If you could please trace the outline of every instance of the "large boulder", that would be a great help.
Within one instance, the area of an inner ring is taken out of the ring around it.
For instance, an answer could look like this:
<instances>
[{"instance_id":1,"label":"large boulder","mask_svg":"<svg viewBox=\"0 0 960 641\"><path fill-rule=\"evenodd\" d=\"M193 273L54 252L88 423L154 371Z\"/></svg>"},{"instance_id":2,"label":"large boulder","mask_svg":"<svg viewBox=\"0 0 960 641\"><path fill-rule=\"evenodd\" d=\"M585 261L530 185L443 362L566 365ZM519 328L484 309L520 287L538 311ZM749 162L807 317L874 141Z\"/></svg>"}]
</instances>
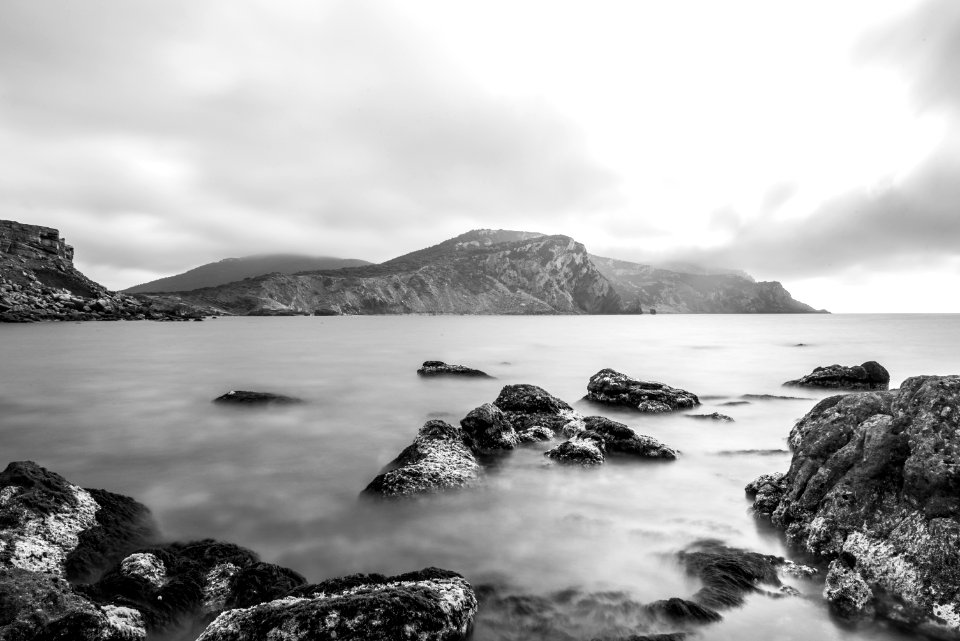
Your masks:
<instances>
[{"instance_id":1,"label":"large boulder","mask_svg":"<svg viewBox=\"0 0 960 641\"><path fill-rule=\"evenodd\" d=\"M601 416L591 416L584 419L585 428L592 433L598 435L602 438L606 452L610 454L642 458L648 458L674 460L677 456L677 451L663 444L653 437L639 434L626 425Z\"/></svg>"},{"instance_id":2,"label":"large boulder","mask_svg":"<svg viewBox=\"0 0 960 641\"><path fill-rule=\"evenodd\" d=\"M527 384L517 384L504 386L493 404L501 410L508 423L519 433L538 427L546 428L555 434L570 436L584 429L581 415L568 404L538 386Z\"/></svg>"},{"instance_id":3,"label":"large boulder","mask_svg":"<svg viewBox=\"0 0 960 641\"><path fill-rule=\"evenodd\" d=\"M86 581L96 576L139 546L145 545L155 534L154 526L146 507L127 497L100 490L88 490L69 483L61 476L30 461L11 462L0 475L0 565L38 572L46 572L75 581Z\"/></svg>"},{"instance_id":4,"label":"large boulder","mask_svg":"<svg viewBox=\"0 0 960 641\"><path fill-rule=\"evenodd\" d=\"M413 443L402 451L386 468L382 473L373 479L362 493L368 495L392 498L397 498L434 493L447 490L468 488L480 484L481 470L473 453L465 441L466 437L462 429L440 420L431 420L424 424Z\"/></svg>"},{"instance_id":5,"label":"large boulder","mask_svg":"<svg viewBox=\"0 0 960 641\"><path fill-rule=\"evenodd\" d=\"M784 385L853 390L885 390L889 388L890 375L884 367L875 361L869 361L859 365L849 366L833 365L815 368L811 373L801 378L785 382Z\"/></svg>"},{"instance_id":6,"label":"large boulder","mask_svg":"<svg viewBox=\"0 0 960 641\"><path fill-rule=\"evenodd\" d=\"M513 449L519 442L518 435L499 408L489 403L485 404L471 411L460 423L466 437L467 442L473 452L477 454L488 454Z\"/></svg>"},{"instance_id":7,"label":"large boulder","mask_svg":"<svg viewBox=\"0 0 960 641\"><path fill-rule=\"evenodd\" d=\"M933 624L960 632L960 376L922 376L907 379L897 391L860 393L828 398L817 404L793 429L789 439L794 452L789 470L781 480L768 478L753 485L759 489L754 507L758 514L766 514L798 545L831 561L825 594L840 615L866 614L875 611L919 624Z\"/></svg>"},{"instance_id":8,"label":"large boulder","mask_svg":"<svg viewBox=\"0 0 960 641\"><path fill-rule=\"evenodd\" d=\"M308 641L316 639L336 639L340 641L357 641L373 639L415 639L419 641L460 641L469 635L477 609L477 599L472 587L460 574L435 568L390 577L379 575L353 575L295 589L285 597L252 607L223 612L203 633L197 641L260 641L264 639L283 639L287 641Z\"/></svg>"},{"instance_id":9,"label":"large boulder","mask_svg":"<svg viewBox=\"0 0 960 641\"><path fill-rule=\"evenodd\" d=\"M614 370L607 368L598 372L591 377L587 387L587 399L595 402L627 407L643 412L659 413L692 408L700 404L697 396L687 391L669 386L662 383L635 379Z\"/></svg>"},{"instance_id":10,"label":"large boulder","mask_svg":"<svg viewBox=\"0 0 960 641\"><path fill-rule=\"evenodd\" d=\"M452 364L448 364L442 361L425 361L422 366L417 370L417 374L425 377L448 376L476 377L481 378L494 378L484 372L460 365Z\"/></svg>"}]
</instances>

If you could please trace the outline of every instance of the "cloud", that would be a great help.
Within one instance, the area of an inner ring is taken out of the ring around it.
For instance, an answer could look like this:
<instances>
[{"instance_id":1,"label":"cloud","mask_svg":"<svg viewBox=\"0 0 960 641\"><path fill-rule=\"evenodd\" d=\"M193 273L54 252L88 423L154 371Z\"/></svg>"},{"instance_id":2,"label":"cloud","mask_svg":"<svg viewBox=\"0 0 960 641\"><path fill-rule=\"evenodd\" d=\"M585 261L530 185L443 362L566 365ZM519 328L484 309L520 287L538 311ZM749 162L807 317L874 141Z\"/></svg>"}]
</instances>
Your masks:
<instances>
[{"instance_id":1,"label":"cloud","mask_svg":"<svg viewBox=\"0 0 960 641\"><path fill-rule=\"evenodd\" d=\"M577 128L543 105L506 100L477 88L430 46L429 39L384 5L363 2L251 4L241 13L233 2L42 2L11 0L0 5L0 205L4 217L57 227L78 247L78 260L107 269L176 270L236 253L278 250L338 255L348 245L358 257L385 259L399 252L390 247L417 231L446 229L458 233L493 216L548 222L559 216L592 211L619 198L615 174L589 159Z\"/></svg>"}]
</instances>

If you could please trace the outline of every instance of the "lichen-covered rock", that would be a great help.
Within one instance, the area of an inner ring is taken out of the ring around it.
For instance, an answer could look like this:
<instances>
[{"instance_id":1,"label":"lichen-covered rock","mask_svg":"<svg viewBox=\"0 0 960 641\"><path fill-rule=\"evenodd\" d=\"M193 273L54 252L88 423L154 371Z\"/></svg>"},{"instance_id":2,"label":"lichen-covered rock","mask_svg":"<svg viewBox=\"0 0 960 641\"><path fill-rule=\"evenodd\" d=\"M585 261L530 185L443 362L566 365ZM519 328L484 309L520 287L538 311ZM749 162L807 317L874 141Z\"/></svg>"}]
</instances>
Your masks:
<instances>
[{"instance_id":1,"label":"lichen-covered rock","mask_svg":"<svg viewBox=\"0 0 960 641\"><path fill-rule=\"evenodd\" d=\"M149 553L136 553L124 558L120 565L120 573L126 576L135 577L139 577L145 580L155 588L161 588L166 581L167 575L165 564L156 555Z\"/></svg>"},{"instance_id":2,"label":"lichen-covered rock","mask_svg":"<svg viewBox=\"0 0 960 641\"><path fill-rule=\"evenodd\" d=\"M581 415L565 402L539 387L528 384L517 384L504 387L493 404L502 410L506 419L518 433L534 427L549 428L555 435L561 434L569 437L584 429Z\"/></svg>"},{"instance_id":3,"label":"lichen-covered rock","mask_svg":"<svg viewBox=\"0 0 960 641\"><path fill-rule=\"evenodd\" d=\"M583 432L544 453L544 456L560 463L587 466L601 465L604 461L604 442L602 438L595 434L588 432Z\"/></svg>"},{"instance_id":4,"label":"lichen-covered rock","mask_svg":"<svg viewBox=\"0 0 960 641\"><path fill-rule=\"evenodd\" d=\"M842 562L833 565L828 599L837 600L836 610L849 614L879 610L870 593L903 604L903 610L924 615L914 622L926 621L960 631L956 604L960 602L960 414L960 376L923 376L906 379L898 391L870 392L831 397L818 403L791 431L790 440L794 453L790 468L782 480L783 492L772 513L767 505L757 506L757 511L771 513L773 523L786 531L788 537L811 553Z\"/></svg>"},{"instance_id":5,"label":"lichen-covered rock","mask_svg":"<svg viewBox=\"0 0 960 641\"><path fill-rule=\"evenodd\" d=\"M890 376L888 371L881 365L875 361L869 361L860 365L850 366L832 365L825 367L817 367L809 374L801 378L785 382L784 385L793 386L801 386L853 390L887 390L889 386Z\"/></svg>"},{"instance_id":6,"label":"lichen-covered rock","mask_svg":"<svg viewBox=\"0 0 960 641\"><path fill-rule=\"evenodd\" d=\"M487 378L494 378L484 372L460 365L454 364L448 364L442 361L425 361L422 366L417 370L417 374L424 377L443 376L457 376Z\"/></svg>"},{"instance_id":7,"label":"lichen-covered rock","mask_svg":"<svg viewBox=\"0 0 960 641\"><path fill-rule=\"evenodd\" d=\"M756 513L768 516L772 515L786 490L783 473L772 473L762 475L744 487L747 497L754 499L753 508Z\"/></svg>"},{"instance_id":8,"label":"lichen-covered rock","mask_svg":"<svg viewBox=\"0 0 960 641\"><path fill-rule=\"evenodd\" d=\"M82 641L141 641L147 637L142 617L136 610L112 605L99 607L75 592L66 580L54 573L35 572L13 567L0 568L0 638L5 641L75 640Z\"/></svg>"},{"instance_id":9,"label":"lichen-covered rock","mask_svg":"<svg viewBox=\"0 0 960 641\"><path fill-rule=\"evenodd\" d=\"M587 387L587 399L596 402L632 408L642 412L659 413L692 408L700 404L697 396L687 391L656 382L638 380L608 368L599 371L591 377Z\"/></svg>"},{"instance_id":10,"label":"lichen-covered rock","mask_svg":"<svg viewBox=\"0 0 960 641\"><path fill-rule=\"evenodd\" d=\"M298 398L274 393L238 390L233 390L214 399L214 402L219 403L246 405L285 404L292 404L304 402Z\"/></svg>"},{"instance_id":11,"label":"lichen-covered rock","mask_svg":"<svg viewBox=\"0 0 960 641\"><path fill-rule=\"evenodd\" d=\"M391 498L408 497L476 486L481 480L481 470L473 453L465 442L465 435L462 429L440 420L431 420L424 424L413 443L402 451L394 461L364 489L364 494Z\"/></svg>"},{"instance_id":12,"label":"lichen-covered rock","mask_svg":"<svg viewBox=\"0 0 960 641\"><path fill-rule=\"evenodd\" d=\"M834 612L844 618L854 619L874 613L874 595L870 587L861 575L838 560L833 560L829 566L825 581L825 585L823 594Z\"/></svg>"},{"instance_id":13,"label":"lichen-covered rock","mask_svg":"<svg viewBox=\"0 0 960 641\"><path fill-rule=\"evenodd\" d=\"M317 639L335 639L339 641L356 641L374 639L415 639L419 641L452 641L465 639L470 632L477 609L476 595L468 582L459 574L435 568L390 577L379 575L353 575L295 589L284 598L247 608L230 610L222 614L207 627L197 641L260 641L264 639L282 639L286 641L311 641Z\"/></svg>"},{"instance_id":14,"label":"lichen-covered rock","mask_svg":"<svg viewBox=\"0 0 960 641\"><path fill-rule=\"evenodd\" d=\"M584 424L586 429L602 438L605 447L605 451L609 454L646 458L672 460L677 458L677 452L652 437L639 434L626 425L601 416L592 416L584 418Z\"/></svg>"},{"instance_id":15,"label":"lichen-covered rock","mask_svg":"<svg viewBox=\"0 0 960 641\"><path fill-rule=\"evenodd\" d=\"M83 580L98 573L130 552L135 546L144 544L154 532L147 508L131 499L100 490L87 490L71 484L62 477L30 461L10 463L0 475L0 565L56 574L74 580Z\"/></svg>"},{"instance_id":16,"label":"lichen-covered rock","mask_svg":"<svg viewBox=\"0 0 960 641\"><path fill-rule=\"evenodd\" d=\"M489 403L485 404L471 411L460 423L469 445L472 451L477 454L487 454L500 451L513 449L519 442L517 433L499 408Z\"/></svg>"}]
</instances>

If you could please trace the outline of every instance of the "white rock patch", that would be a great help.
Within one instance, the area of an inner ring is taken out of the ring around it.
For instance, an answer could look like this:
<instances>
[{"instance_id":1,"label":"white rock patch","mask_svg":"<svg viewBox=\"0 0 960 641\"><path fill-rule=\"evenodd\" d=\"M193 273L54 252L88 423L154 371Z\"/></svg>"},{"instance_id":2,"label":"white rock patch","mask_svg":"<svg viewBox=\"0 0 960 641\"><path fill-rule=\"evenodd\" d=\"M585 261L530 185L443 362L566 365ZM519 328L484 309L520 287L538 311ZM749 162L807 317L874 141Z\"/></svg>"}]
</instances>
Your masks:
<instances>
[{"instance_id":1,"label":"white rock patch","mask_svg":"<svg viewBox=\"0 0 960 641\"><path fill-rule=\"evenodd\" d=\"M129 576L137 576L146 580L156 588L161 588L166 582L166 570L165 565L159 558L152 554L148 553L135 553L125 558L121 563L120 570L122 574Z\"/></svg>"},{"instance_id":2,"label":"white rock patch","mask_svg":"<svg viewBox=\"0 0 960 641\"><path fill-rule=\"evenodd\" d=\"M141 641L147 638L144 620L141 613L135 609L111 605L100 607L107 620L107 626L100 638L113 640L122 639L129 641Z\"/></svg>"}]
</instances>

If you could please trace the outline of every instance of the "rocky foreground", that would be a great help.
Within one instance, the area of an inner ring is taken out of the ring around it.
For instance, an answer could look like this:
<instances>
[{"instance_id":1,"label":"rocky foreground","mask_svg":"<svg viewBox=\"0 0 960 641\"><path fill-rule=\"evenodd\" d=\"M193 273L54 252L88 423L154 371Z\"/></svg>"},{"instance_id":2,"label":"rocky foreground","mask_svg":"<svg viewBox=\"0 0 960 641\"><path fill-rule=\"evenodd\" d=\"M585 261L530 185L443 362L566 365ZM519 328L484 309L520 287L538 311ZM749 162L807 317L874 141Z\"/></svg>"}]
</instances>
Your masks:
<instances>
[{"instance_id":1,"label":"rocky foreground","mask_svg":"<svg viewBox=\"0 0 960 641\"><path fill-rule=\"evenodd\" d=\"M917 628L928 634L960 636L960 376L920 376L906 379L898 390L856 393L825 398L795 425L788 440L794 455L788 472L765 475L747 486L747 493L754 496L754 511L769 518L795 543L830 562L824 594L837 614L852 618L877 615Z\"/></svg>"}]
</instances>

